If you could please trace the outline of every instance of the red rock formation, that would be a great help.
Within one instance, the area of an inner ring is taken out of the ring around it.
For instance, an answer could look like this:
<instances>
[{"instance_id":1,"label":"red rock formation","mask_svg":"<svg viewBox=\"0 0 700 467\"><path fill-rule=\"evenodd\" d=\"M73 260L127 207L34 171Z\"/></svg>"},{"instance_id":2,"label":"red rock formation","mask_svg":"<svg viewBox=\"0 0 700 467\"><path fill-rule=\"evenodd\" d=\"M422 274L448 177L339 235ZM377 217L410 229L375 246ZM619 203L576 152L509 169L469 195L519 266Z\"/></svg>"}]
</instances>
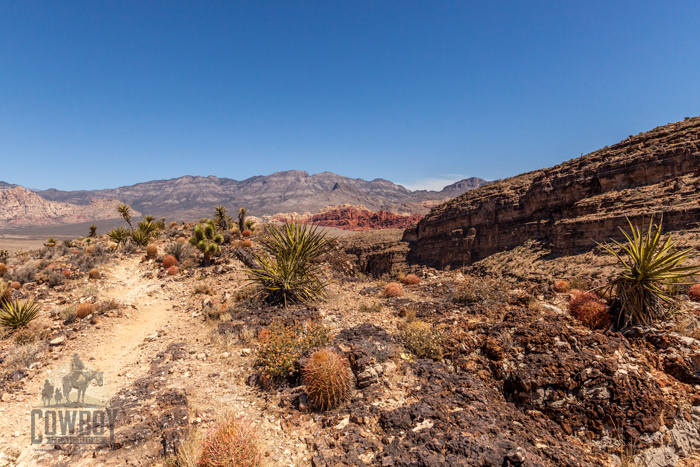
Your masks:
<instances>
[{"instance_id":1,"label":"red rock formation","mask_svg":"<svg viewBox=\"0 0 700 467\"><path fill-rule=\"evenodd\" d=\"M419 221L423 216L419 214L398 214L385 211L373 212L362 205L329 206L313 216L308 213L300 215L294 214L280 214L273 216L273 220L281 221L294 219L305 223L321 225L327 227L333 227L345 230L360 231L393 228L405 229Z\"/></svg>"}]
</instances>

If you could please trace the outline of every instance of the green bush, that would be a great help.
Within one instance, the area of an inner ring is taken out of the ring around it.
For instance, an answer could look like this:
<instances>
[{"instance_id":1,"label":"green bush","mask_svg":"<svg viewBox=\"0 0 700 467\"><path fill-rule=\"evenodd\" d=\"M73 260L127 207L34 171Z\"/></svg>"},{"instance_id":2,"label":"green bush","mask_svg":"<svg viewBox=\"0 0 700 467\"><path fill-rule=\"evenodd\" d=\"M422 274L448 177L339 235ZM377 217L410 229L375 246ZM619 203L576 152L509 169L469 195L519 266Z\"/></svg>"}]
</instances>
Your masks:
<instances>
[{"instance_id":1,"label":"green bush","mask_svg":"<svg viewBox=\"0 0 700 467\"><path fill-rule=\"evenodd\" d=\"M318 232L317 227L298 223L285 223L282 227L268 226L261 234L258 240L263 250L252 254L259 265L258 269L247 269L252 281L258 284L266 301L275 304L282 304L286 307L289 304L309 301L324 297L327 283L322 280L320 266L315 260L332 249L331 242L324 234Z\"/></svg>"},{"instance_id":2,"label":"green bush","mask_svg":"<svg viewBox=\"0 0 700 467\"><path fill-rule=\"evenodd\" d=\"M415 320L404 324L401 334L402 339L406 348L419 358L428 358L439 361L442 357L441 335L428 324L419 320Z\"/></svg>"},{"instance_id":3,"label":"green bush","mask_svg":"<svg viewBox=\"0 0 700 467\"><path fill-rule=\"evenodd\" d=\"M123 227L118 227L120 228L115 228L107 232L108 237L115 243L119 246L123 245L128 241L132 234L127 229Z\"/></svg>"},{"instance_id":4,"label":"green bush","mask_svg":"<svg viewBox=\"0 0 700 467\"><path fill-rule=\"evenodd\" d=\"M221 251L220 245L223 241L223 236L219 234L216 234L216 227L213 221L208 220L204 226L198 225L195 227L193 236L189 238L189 244L197 248L204 254L205 264L209 264L212 256Z\"/></svg>"},{"instance_id":5,"label":"green bush","mask_svg":"<svg viewBox=\"0 0 700 467\"><path fill-rule=\"evenodd\" d=\"M40 306L35 301L27 301L20 303L18 299L13 302L4 302L0 311L0 325L13 329L25 326L27 325L36 318L40 310Z\"/></svg>"},{"instance_id":6,"label":"green bush","mask_svg":"<svg viewBox=\"0 0 700 467\"><path fill-rule=\"evenodd\" d=\"M630 324L649 324L664 317L663 303L671 303L676 300L661 288L680 285L678 281L700 273L698 266L682 266L685 262L695 256L692 249L679 250L675 247L677 242L672 242L670 236L662 241L662 228L661 221L657 226L651 218L645 234L640 227L634 227L628 219L631 234L620 229L627 240L625 244L613 240L613 245L602 246L618 260L621 270L608 286L619 308L618 327Z\"/></svg>"},{"instance_id":7,"label":"green bush","mask_svg":"<svg viewBox=\"0 0 700 467\"><path fill-rule=\"evenodd\" d=\"M295 364L299 357L305 352L313 348L325 347L331 341L329 330L322 325L317 323L286 325L278 320L269 325L268 332L263 333L264 337L257 352L258 362L264 373L274 378L278 378L292 374L296 371Z\"/></svg>"}]
</instances>

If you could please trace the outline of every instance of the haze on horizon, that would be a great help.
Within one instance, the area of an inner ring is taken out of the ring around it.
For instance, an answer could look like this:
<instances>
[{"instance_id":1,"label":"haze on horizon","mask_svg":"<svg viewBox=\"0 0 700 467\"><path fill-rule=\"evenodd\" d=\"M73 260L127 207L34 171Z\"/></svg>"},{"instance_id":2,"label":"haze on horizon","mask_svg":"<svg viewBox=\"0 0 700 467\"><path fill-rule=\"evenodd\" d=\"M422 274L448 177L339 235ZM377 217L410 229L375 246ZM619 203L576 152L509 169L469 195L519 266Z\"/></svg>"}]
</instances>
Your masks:
<instances>
[{"instance_id":1,"label":"haze on horizon","mask_svg":"<svg viewBox=\"0 0 700 467\"><path fill-rule=\"evenodd\" d=\"M107 2L1 2L0 8L0 158L3 162L0 180L40 189L101 189L185 175L213 175L240 180L284 170L329 171L352 178L387 179L411 189L439 189L459 179L475 176L491 180L557 164L666 123L700 114L700 35L700 4L696 2L491 2L487 5L472 5L467 2L262 2L243 4L228 2Z\"/></svg>"}]
</instances>

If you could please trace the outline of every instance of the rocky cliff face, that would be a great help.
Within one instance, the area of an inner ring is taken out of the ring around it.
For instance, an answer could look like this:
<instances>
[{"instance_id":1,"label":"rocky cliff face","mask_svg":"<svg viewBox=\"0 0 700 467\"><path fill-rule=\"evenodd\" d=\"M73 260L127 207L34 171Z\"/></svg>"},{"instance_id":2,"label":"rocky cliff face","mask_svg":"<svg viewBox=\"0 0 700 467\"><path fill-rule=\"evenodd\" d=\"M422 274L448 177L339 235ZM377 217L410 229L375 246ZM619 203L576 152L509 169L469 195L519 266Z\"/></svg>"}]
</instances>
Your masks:
<instances>
[{"instance_id":1,"label":"rocky cliff face","mask_svg":"<svg viewBox=\"0 0 700 467\"><path fill-rule=\"evenodd\" d=\"M21 187L17 187L0 190L0 228L22 227L44 225L53 225L75 223L116 218L120 217L116 210L119 201L111 199L92 200L88 205L75 205L66 203L47 201L36 194ZM135 212L135 216L141 215Z\"/></svg>"},{"instance_id":2,"label":"rocky cliff face","mask_svg":"<svg viewBox=\"0 0 700 467\"><path fill-rule=\"evenodd\" d=\"M308 212L300 215L295 213L285 214L279 214L272 216L272 220L279 221L290 221L294 220L328 227L333 227L345 230L360 231L382 229L404 229L418 222L423 216L419 214L397 214L385 211L374 212L361 205L357 206L345 204L340 206L330 206L313 215Z\"/></svg>"},{"instance_id":3,"label":"rocky cliff face","mask_svg":"<svg viewBox=\"0 0 700 467\"><path fill-rule=\"evenodd\" d=\"M551 168L528 173L475 189L449 201L434 209L416 225L405 232L403 239L411 245L410 261L437 267L461 267L498 252L518 246L530 239L541 239L553 254L567 254L591 248L598 242L621 237L618 227L627 225L626 217L637 223L653 214L662 214L666 231L697 227L700 217L700 116L688 120L667 125L627 139L617 144Z\"/></svg>"},{"instance_id":4,"label":"rocky cliff face","mask_svg":"<svg viewBox=\"0 0 700 467\"><path fill-rule=\"evenodd\" d=\"M475 187L487 184L485 180L474 178L463 180L447 187L439 192L425 190L412 192L387 180L377 179L370 181L348 178L328 172L311 175L304 171L285 171L266 176L257 176L241 181L226 178L190 176L169 180L152 181L135 185L105 190L65 192L53 189L38 192L44 199L79 204L88 204L92 198L109 198L120 199L140 211L158 216L190 218L200 218L205 210L210 210L218 204L225 204L231 211L245 205L253 215L270 215L281 212L315 212L330 205L361 204L374 211L382 211L426 214L432 206Z\"/></svg>"}]
</instances>

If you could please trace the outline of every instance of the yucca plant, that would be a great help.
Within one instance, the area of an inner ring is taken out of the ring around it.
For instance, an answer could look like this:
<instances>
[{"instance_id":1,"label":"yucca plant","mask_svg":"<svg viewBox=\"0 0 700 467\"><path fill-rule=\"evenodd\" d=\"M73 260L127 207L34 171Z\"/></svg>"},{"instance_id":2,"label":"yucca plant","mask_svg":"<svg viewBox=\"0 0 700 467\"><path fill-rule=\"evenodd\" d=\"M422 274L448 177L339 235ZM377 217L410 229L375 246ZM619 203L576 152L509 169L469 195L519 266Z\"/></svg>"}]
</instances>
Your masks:
<instances>
[{"instance_id":1,"label":"yucca plant","mask_svg":"<svg viewBox=\"0 0 700 467\"><path fill-rule=\"evenodd\" d=\"M245 220L247 213L247 208L243 207L241 207L238 212L238 224L239 232L241 232L245 230Z\"/></svg>"},{"instance_id":2,"label":"yucca plant","mask_svg":"<svg viewBox=\"0 0 700 467\"><path fill-rule=\"evenodd\" d=\"M262 247L262 251L253 255L260 267L247 269L251 279L259 285L267 301L271 303L280 303L286 306L293 303L304 302L324 297L326 288L328 284L321 279L320 268L315 260L332 249L332 241L318 231L316 226L298 223L285 223L282 227L268 226L260 236L259 242Z\"/></svg>"},{"instance_id":3,"label":"yucca plant","mask_svg":"<svg viewBox=\"0 0 700 467\"><path fill-rule=\"evenodd\" d=\"M25 326L35 319L40 310L40 306L35 301L27 301L20 303L18 299L13 302L4 302L0 311L0 325L14 329Z\"/></svg>"},{"instance_id":4,"label":"yucca plant","mask_svg":"<svg viewBox=\"0 0 700 467\"><path fill-rule=\"evenodd\" d=\"M213 255L221 251L220 245L224 239L222 235L216 233L216 226L212 220L208 220L204 227L201 225L197 225L194 231L194 235L188 239L190 244L200 250L204 254L205 264L208 265Z\"/></svg>"},{"instance_id":5,"label":"yucca plant","mask_svg":"<svg viewBox=\"0 0 700 467\"><path fill-rule=\"evenodd\" d=\"M619 306L618 327L630 324L643 324L647 325L664 316L662 304L676 301L663 287L678 283L678 279L683 279L700 273L700 267L682 265L694 256L692 249L680 250L676 248L677 242L672 242L670 236L662 241L662 221L657 226L651 218L645 234L640 227L636 227L628 220L631 234L620 228L626 240L625 244L615 241L610 245L601 245L619 261L622 271L610 282L609 287Z\"/></svg>"},{"instance_id":6,"label":"yucca plant","mask_svg":"<svg viewBox=\"0 0 700 467\"><path fill-rule=\"evenodd\" d=\"M95 225L90 225L89 228L89 232L88 236L89 238L96 237L97 226Z\"/></svg>"},{"instance_id":7,"label":"yucca plant","mask_svg":"<svg viewBox=\"0 0 700 467\"><path fill-rule=\"evenodd\" d=\"M131 236L131 233L127 229L123 227L118 227L120 228L115 228L107 232L108 237L115 243L119 246L121 246L125 244Z\"/></svg>"},{"instance_id":8,"label":"yucca plant","mask_svg":"<svg viewBox=\"0 0 700 467\"><path fill-rule=\"evenodd\" d=\"M133 224L131 218L131 213L132 211L130 206L124 203L121 203L121 204L117 206L117 211L121 214L123 218L127 223L130 227L130 228L133 233L134 229Z\"/></svg>"},{"instance_id":9,"label":"yucca plant","mask_svg":"<svg viewBox=\"0 0 700 467\"><path fill-rule=\"evenodd\" d=\"M153 221L153 216L147 216L144 220L138 223L138 227L132 234L132 238L135 243L141 246L146 246L151 238L156 237L158 233L158 226Z\"/></svg>"}]
</instances>

